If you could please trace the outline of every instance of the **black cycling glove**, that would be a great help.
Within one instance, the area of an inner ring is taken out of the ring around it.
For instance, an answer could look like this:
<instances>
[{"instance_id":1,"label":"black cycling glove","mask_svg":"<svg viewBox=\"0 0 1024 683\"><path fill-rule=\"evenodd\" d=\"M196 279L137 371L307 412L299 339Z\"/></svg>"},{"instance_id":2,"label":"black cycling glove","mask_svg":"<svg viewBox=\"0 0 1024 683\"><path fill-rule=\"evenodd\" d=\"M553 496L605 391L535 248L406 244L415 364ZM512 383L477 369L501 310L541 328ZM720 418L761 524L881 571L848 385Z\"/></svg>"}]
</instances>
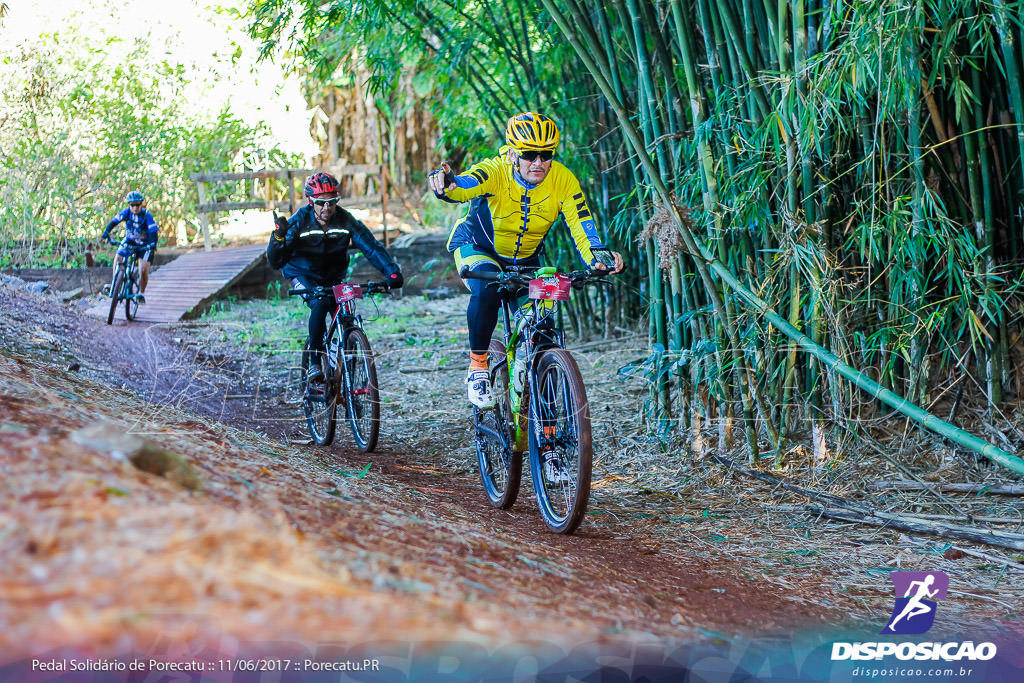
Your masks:
<instances>
[{"instance_id":1,"label":"black cycling glove","mask_svg":"<svg viewBox=\"0 0 1024 683\"><path fill-rule=\"evenodd\" d=\"M598 263L600 263L610 270L615 270L615 260L613 252L606 248L600 248L591 250L594 256L594 261L591 265Z\"/></svg>"}]
</instances>

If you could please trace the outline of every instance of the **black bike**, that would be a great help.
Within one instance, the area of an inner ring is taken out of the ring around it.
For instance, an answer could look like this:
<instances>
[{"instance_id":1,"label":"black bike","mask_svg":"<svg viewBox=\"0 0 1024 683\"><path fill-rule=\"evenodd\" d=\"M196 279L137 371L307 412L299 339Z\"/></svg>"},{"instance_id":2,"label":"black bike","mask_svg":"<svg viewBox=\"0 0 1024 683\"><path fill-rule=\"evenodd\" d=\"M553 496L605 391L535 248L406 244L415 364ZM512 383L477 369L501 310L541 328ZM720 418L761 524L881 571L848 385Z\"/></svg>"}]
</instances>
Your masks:
<instances>
[{"instance_id":1,"label":"black bike","mask_svg":"<svg viewBox=\"0 0 1024 683\"><path fill-rule=\"evenodd\" d=\"M134 320L139 304L137 297L140 292L140 277L138 261L151 247L147 245L139 245L125 241L120 243L110 240L110 244L116 244L120 247L128 246L128 255L123 258L114 273L112 281L109 286L110 304L107 320L108 325L112 324L118 304L123 300L125 316L128 321Z\"/></svg>"},{"instance_id":2,"label":"black bike","mask_svg":"<svg viewBox=\"0 0 1024 683\"><path fill-rule=\"evenodd\" d=\"M489 349L489 377L496 408L489 410L474 409L475 440L482 483L492 505L505 510L514 504L521 484L523 453L528 450L535 494L544 522L556 533L571 534L581 523L589 501L593 453L589 407L583 380L575 360L565 348L564 331L555 326L557 301L568 300L570 290L603 281L604 271L579 271L561 275L552 267L529 272L512 268L504 272L475 272L464 268L461 277L491 281L500 294L504 327L504 343L492 339ZM517 307L517 300L525 289L529 302Z\"/></svg>"},{"instance_id":3,"label":"black bike","mask_svg":"<svg viewBox=\"0 0 1024 683\"><path fill-rule=\"evenodd\" d=\"M312 439L319 445L330 445L335 435L338 403L342 401L356 445L364 452L374 451L379 436L380 406L378 384L374 356L367 337L362 328L362 318L356 313L355 300L371 294L380 294L389 291L387 282L371 282L363 284L341 284L330 287L316 287L311 290L289 290L288 294L309 299L333 298L335 305L327 315L322 357L318 358L310 350L308 338L302 351L301 378L302 405ZM320 363L323 373L323 382L309 382L309 367L314 363Z\"/></svg>"}]
</instances>

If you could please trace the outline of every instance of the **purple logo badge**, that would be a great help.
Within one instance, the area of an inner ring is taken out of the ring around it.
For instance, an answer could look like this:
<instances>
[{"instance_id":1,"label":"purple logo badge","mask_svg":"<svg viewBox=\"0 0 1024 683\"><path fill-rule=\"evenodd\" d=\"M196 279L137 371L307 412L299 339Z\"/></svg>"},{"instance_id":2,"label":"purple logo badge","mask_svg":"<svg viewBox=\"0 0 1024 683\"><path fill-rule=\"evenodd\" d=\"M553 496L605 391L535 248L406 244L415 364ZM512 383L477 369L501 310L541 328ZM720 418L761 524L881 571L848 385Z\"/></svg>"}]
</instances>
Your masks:
<instances>
[{"instance_id":1,"label":"purple logo badge","mask_svg":"<svg viewBox=\"0 0 1024 683\"><path fill-rule=\"evenodd\" d=\"M892 572L890 576L894 585L895 602L892 614L887 625L880 633L885 634L921 634L927 632L933 625L938 601L945 598L949 583L948 575L940 571L928 572L908 572Z\"/></svg>"}]
</instances>

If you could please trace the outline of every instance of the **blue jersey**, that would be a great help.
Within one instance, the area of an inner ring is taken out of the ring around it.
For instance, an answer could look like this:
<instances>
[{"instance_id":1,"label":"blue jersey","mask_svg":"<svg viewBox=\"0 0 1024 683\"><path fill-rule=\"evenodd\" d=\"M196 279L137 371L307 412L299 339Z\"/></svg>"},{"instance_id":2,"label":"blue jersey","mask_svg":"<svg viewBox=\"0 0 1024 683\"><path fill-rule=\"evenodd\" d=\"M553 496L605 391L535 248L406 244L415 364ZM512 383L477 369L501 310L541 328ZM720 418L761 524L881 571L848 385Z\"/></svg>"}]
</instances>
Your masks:
<instances>
[{"instance_id":1,"label":"blue jersey","mask_svg":"<svg viewBox=\"0 0 1024 683\"><path fill-rule=\"evenodd\" d=\"M125 208L114 217L108 224L102 236L103 241L108 239L111 231L115 226L122 222L126 224L125 238L130 242L138 245L149 244L156 246L158 234L158 227L153 216L148 210L144 209L137 214L133 214L129 208Z\"/></svg>"}]
</instances>

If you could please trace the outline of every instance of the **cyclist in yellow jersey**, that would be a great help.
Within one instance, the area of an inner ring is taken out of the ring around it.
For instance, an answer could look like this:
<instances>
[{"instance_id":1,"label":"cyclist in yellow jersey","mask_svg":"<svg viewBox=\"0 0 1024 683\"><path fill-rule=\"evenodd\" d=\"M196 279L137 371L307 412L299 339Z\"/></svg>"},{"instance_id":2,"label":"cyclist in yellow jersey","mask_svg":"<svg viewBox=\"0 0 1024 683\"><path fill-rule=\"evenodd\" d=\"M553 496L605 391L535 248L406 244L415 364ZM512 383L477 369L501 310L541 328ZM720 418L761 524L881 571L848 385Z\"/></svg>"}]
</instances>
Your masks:
<instances>
[{"instance_id":1,"label":"cyclist in yellow jersey","mask_svg":"<svg viewBox=\"0 0 1024 683\"><path fill-rule=\"evenodd\" d=\"M455 174L447 163L431 173L429 179L431 189L438 198L453 203L471 201L468 215L451 230L446 247L454 254L457 269L503 271L507 266L539 267L544 238L560 216L564 216L577 252L587 267L620 271L623 265L622 256L605 248L599 237L580 183L568 168L553 159L559 140L559 131L553 119L538 113L525 111L510 118L506 130L506 145L499 150L499 155L475 164L464 174ZM487 378L487 349L496 324L500 304L496 290L480 280L464 280L472 293L467 313L471 362L466 382L469 401L480 408L493 408L494 401Z\"/></svg>"}]
</instances>

